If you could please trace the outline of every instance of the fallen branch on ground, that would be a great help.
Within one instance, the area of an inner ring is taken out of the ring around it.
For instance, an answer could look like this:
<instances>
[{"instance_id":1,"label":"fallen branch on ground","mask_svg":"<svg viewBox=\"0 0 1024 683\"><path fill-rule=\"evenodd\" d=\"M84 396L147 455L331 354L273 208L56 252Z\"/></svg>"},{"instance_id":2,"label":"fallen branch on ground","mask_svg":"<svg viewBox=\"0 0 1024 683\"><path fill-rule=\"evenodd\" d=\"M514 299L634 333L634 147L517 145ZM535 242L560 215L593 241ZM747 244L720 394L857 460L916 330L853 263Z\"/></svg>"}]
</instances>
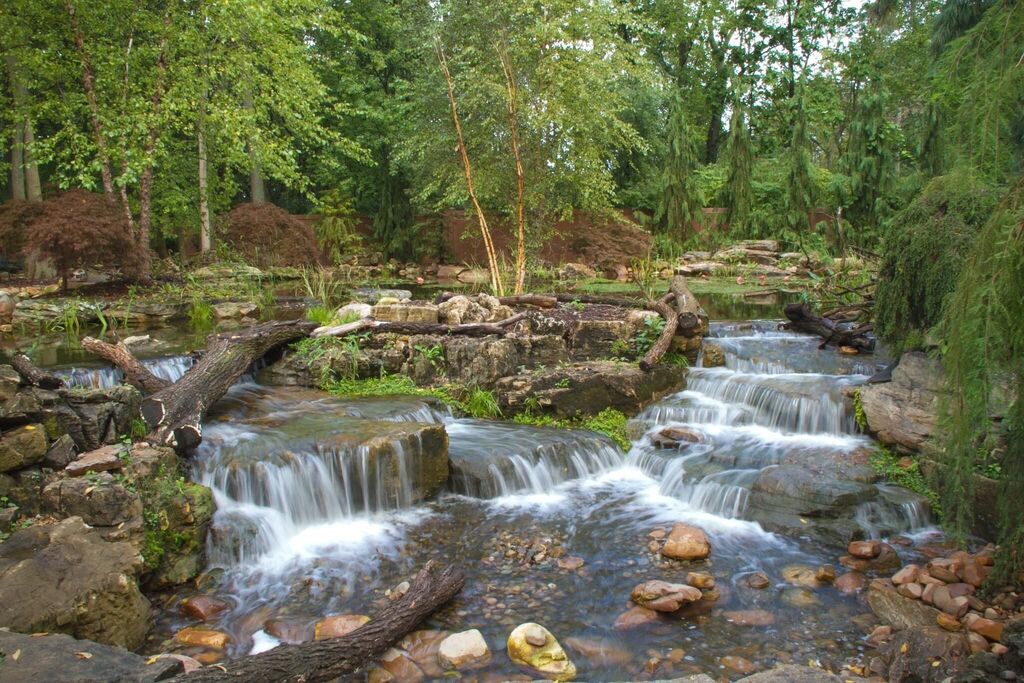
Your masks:
<instances>
[{"instance_id":1,"label":"fallen branch on ground","mask_svg":"<svg viewBox=\"0 0 1024 683\"><path fill-rule=\"evenodd\" d=\"M836 322L828 318L816 315L807 304L793 303L785 306L784 312L789 321L784 327L791 330L816 335L823 339L819 348L823 348L830 343L840 346L848 346L864 352L874 352L874 340L865 334L872 328L863 326L852 330L842 330Z\"/></svg>"},{"instance_id":2,"label":"fallen branch on ground","mask_svg":"<svg viewBox=\"0 0 1024 683\"><path fill-rule=\"evenodd\" d=\"M327 336L340 337L365 331L370 331L375 334L382 333L417 335L448 335L471 336L505 335L514 324L526 318L527 314L523 312L504 320L493 323L470 323L459 325L448 325L440 323L395 322L377 321L371 318L366 318L343 325L317 328L311 334L314 338Z\"/></svg>"},{"instance_id":3,"label":"fallen branch on ground","mask_svg":"<svg viewBox=\"0 0 1024 683\"><path fill-rule=\"evenodd\" d=\"M386 607L373 619L358 629L342 637L293 645L284 644L265 652L245 657L220 665L208 667L170 679L176 683L222 683L230 681L243 681L247 683L314 683L333 680L356 672L371 662L451 599L460 591L464 583L464 573L453 565L436 572L434 563L430 560L413 580L406 594Z\"/></svg>"},{"instance_id":4,"label":"fallen branch on ground","mask_svg":"<svg viewBox=\"0 0 1024 683\"><path fill-rule=\"evenodd\" d=\"M673 293L668 293L657 301L649 302L647 308L660 314L666 322L665 326L658 339L641 360L639 364L641 369L646 372L650 372L661 360L670 347L672 340L676 334L679 322L679 313L676 307L671 305L677 296Z\"/></svg>"},{"instance_id":5,"label":"fallen branch on ground","mask_svg":"<svg viewBox=\"0 0 1024 683\"><path fill-rule=\"evenodd\" d=\"M28 356L19 353L13 356L10 363L13 368L22 378L26 383L43 389L54 390L58 389L64 386L63 380L55 375L46 372L34 365Z\"/></svg>"}]
</instances>

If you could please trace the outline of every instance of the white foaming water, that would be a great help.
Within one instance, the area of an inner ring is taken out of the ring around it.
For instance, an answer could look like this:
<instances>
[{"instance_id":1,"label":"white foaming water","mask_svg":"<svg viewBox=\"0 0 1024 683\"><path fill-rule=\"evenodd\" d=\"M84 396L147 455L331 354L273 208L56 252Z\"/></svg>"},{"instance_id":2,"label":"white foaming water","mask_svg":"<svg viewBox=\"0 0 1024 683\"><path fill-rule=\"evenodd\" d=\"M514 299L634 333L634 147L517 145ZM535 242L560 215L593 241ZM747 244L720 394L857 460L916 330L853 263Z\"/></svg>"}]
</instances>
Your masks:
<instances>
[{"instance_id":1,"label":"white foaming water","mask_svg":"<svg viewBox=\"0 0 1024 683\"><path fill-rule=\"evenodd\" d=\"M62 377L69 386L85 388L111 388L122 383L124 376L122 371L116 368L108 367L84 367L55 370L54 374ZM194 359L190 356L183 355L158 358L143 359L141 363L154 375L169 382L174 382L181 378L194 363Z\"/></svg>"},{"instance_id":2,"label":"white foaming water","mask_svg":"<svg viewBox=\"0 0 1024 683\"><path fill-rule=\"evenodd\" d=\"M588 477L621 465L625 457L608 437L585 431L568 431L478 420L458 420L446 426L449 435L450 485L454 492L478 498L500 498L518 494L545 496L564 482Z\"/></svg>"}]
</instances>

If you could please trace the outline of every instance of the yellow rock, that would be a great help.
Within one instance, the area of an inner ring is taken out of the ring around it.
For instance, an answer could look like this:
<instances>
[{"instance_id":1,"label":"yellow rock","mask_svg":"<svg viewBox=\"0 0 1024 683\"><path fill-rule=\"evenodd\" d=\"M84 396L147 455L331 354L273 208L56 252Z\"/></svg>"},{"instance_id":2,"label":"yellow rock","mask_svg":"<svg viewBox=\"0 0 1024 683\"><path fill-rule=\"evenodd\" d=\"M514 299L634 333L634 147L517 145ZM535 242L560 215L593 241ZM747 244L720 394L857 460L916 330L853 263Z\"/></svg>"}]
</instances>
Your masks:
<instances>
[{"instance_id":1,"label":"yellow rock","mask_svg":"<svg viewBox=\"0 0 1024 683\"><path fill-rule=\"evenodd\" d=\"M175 640L182 645L191 646L204 647L216 650L224 650L230 642L231 638L228 634L217 630L195 627L187 627L176 633Z\"/></svg>"},{"instance_id":2,"label":"yellow rock","mask_svg":"<svg viewBox=\"0 0 1024 683\"><path fill-rule=\"evenodd\" d=\"M322 640L340 637L349 634L371 620L367 615L343 614L341 615L331 615L322 620L315 625L314 636L316 640Z\"/></svg>"},{"instance_id":3,"label":"yellow rock","mask_svg":"<svg viewBox=\"0 0 1024 683\"><path fill-rule=\"evenodd\" d=\"M552 634L544 627L530 621L515 628L508 638L507 649L510 658L513 662L530 668L546 679L557 681L570 681L576 677L576 667L569 659L564 650Z\"/></svg>"}]
</instances>

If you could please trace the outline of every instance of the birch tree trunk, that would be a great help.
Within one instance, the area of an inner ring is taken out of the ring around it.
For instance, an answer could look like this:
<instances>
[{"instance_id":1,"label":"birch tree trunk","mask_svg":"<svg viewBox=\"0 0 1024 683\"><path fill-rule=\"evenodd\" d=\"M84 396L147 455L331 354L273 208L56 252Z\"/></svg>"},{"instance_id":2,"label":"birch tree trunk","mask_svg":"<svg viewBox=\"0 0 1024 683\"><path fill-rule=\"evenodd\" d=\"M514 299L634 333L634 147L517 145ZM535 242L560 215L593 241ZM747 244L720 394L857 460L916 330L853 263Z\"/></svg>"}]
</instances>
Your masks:
<instances>
[{"instance_id":1,"label":"birch tree trunk","mask_svg":"<svg viewBox=\"0 0 1024 683\"><path fill-rule=\"evenodd\" d=\"M518 92L512 62L507 53L499 45L497 49L506 79L510 136L515 165L517 190L517 231L516 270L514 294L519 295L523 293L526 271L524 204L525 198L525 176L520 154L518 139Z\"/></svg>"},{"instance_id":2,"label":"birch tree trunk","mask_svg":"<svg viewBox=\"0 0 1024 683\"><path fill-rule=\"evenodd\" d=\"M467 184L467 190L477 216L489 264L491 284L495 296L504 296L504 288L499 268L492 238L483 210L477 198L473 182L471 166L463 135L454 92L454 84L440 40L435 37L435 44L436 54L446 83L451 115L456 133L458 150Z\"/></svg>"},{"instance_id":3,"label":"birch tree trunk","mask_svg":"<svg viewBox=\"0 0 1024 683\"><path fill-rule=\"evenodd\" d=\"M206 255L211 249L211 223L208 193L208 174L207 153L203 128L203 119L201 115L197 128L198 162L198 181L200 224L200 252Z\"/></svg>"},{"instance_id":4,"label":"birch tree trunk","mask_svg":"<svg viewBox=\"0 0 1024 683\"><path fill-rule=\"evenodd\" d=\"M248 153L250 160L250 198L252 203L266 203L266 195L264 179L260 168L255 150L251 140L247 142ZM246 90L242 106L255 117L255 112L253 98L251 90Z\"/></svg>"},{"instance_id":5,"label":"birch tree trunk","mask_svg":"<svg viewBox=\"0 0 1024 683\"><path fill-rule=\"evenodd\" d=\"M26 117L23 132L24 136L23 143L25 198L31 202L42 202L41 184L38 166L33 150L34 135L31 120Z\"/></svg>"}]
</instances>

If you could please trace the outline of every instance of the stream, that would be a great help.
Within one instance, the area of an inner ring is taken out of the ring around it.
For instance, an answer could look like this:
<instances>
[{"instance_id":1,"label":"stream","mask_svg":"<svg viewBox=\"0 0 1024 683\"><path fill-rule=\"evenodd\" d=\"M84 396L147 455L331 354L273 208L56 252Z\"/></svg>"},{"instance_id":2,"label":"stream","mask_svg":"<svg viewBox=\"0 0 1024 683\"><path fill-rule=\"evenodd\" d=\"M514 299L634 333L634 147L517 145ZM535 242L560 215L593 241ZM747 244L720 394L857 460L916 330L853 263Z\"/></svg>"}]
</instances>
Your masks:
<instances>
[{"instance_id":1,"label":"stream","mask_svg":"<svg viewBox=\"0 0 1024 683\"><path fill-rule=\"evenodd\" d=\"M462 674L468 680L507 680L522 673L504 653L507 634L521 622L539 621L559 639L577 666L579 680L638 680L701 672L739 678L722 657L742 657L761 669L780 663L816 663L835 670L865 651L865 629L875 622L862 598L832 588L791 585L783 579L786 567L834 565L845 549L810 521L803 533L770 533L770 518L751 500L756 481L772 467L847 458L871 442L858 432L846 390L863 383L876 369L873 359L817 349L818 339L777 330L777 321L713 322L710 333L725 355L724 367L690 369L686 389L652 405L631 421L632 445L627 453L599 434L454 417L443 405L417 398L343 399L304 389L261 386L248 377L234 387L209 415L203 442L193 459L193 478L213 489L217 505L203 589L233 605L210 625L232 634L230 657L267 649L280 642L266 631L308 637L312 624L329 613L373 614L386 599L385 592L407 579L430 558L462 565L468 578L461 594L423 627L451 631L479 628L494 655L487 667ZM852 509L843 523L858 526L866 537L891 538L905 560L916 556L911 544L932 534L927 507L898 488L874 484L876 495ZM651 578L684 583L688 571L705 571L716 577L721 599L628 628L615 628L635 585ZM652 531L669 529L679 521L702 527L712 543L710 559L692 564L667 561L649 547ZM433 476L429 454L441 428L447 433L451 473L440 495L424 501L423 483ZM168 355L146 361L154 373L173 381L191 365L187 356ZM72 383L102 387L120 380L113 369L66 370ZM723 611L766 610L775 618L771 625L743 626L724 619ZM173 607L161 613L157 631L167 638L188 622ZM658 434L668 426L694 435L695 441L667 447ZM745 578L762 570L772 581L763 591L749 588ZM583 558L578 569L559 568L558 559Z\"/></svg>"}]
</instances>

